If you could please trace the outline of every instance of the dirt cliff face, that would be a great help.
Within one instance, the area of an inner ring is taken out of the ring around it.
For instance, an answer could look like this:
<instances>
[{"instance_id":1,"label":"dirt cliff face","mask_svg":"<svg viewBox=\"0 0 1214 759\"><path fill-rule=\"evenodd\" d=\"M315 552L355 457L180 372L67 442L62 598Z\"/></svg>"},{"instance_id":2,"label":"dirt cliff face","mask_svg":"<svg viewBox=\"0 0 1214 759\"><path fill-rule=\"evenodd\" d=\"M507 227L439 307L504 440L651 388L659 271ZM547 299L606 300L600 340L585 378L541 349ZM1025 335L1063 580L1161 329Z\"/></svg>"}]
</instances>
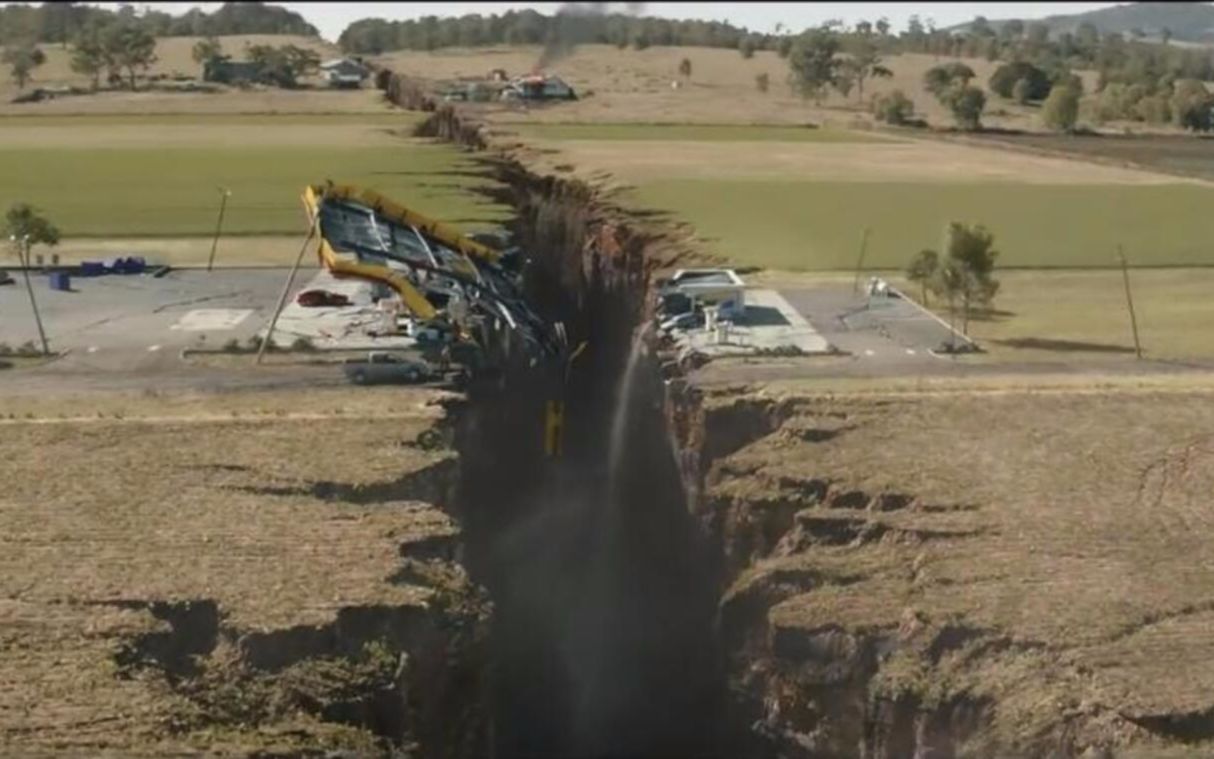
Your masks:
<instances>
[{"instance_id":1,"label":"dirt cliff face","mask_svg":"<svg viewBox=\"0 0 1214 759\"><path fill-rule=\"evenodd\" d=\"M591 752L867 757L1180 755L1209 745L1214 671L1205 666L1212 610L1204 529L1210 489L1209 414L1205 395L1091 392L964 391L827 396L754 387L701 386L653 344L632 362L634 328L646 319L651 274L672 259L660 236L638 228L585 184L536 175L508 158L497 165L519 215L515 236L534 258L528 281L536 306L593 346L562 380L518 381L511 391L474 398L462 449L467 465L461 500L475 544L471 563L498 605L494 639L499 749ZM567 401L567 451L559 462L538 451L543 404L556 395ZM606 442L622 425L628 464L616 470Z\"/></svg>"}]
</instances>

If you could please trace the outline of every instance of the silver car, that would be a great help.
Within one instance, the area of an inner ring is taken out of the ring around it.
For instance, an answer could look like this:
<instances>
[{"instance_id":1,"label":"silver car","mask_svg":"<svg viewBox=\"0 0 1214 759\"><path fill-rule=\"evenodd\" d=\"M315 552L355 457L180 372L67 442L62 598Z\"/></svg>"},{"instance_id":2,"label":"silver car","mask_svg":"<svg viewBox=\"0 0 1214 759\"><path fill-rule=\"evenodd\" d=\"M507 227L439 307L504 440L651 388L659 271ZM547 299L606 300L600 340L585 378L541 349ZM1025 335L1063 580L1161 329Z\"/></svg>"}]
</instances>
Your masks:
<instances>
[{"instance_id":1,"label":"silver car","mask_svg":"<svg viewBox=\"0 0 1214 759\"><path fill-rule=\"evenodd\" d=\"M352 361L343 365L343 371L348 379L355 384L363 385L374 384L410 384L424 382L433 378L433 371L425 363L383 352L371 352L365 361Z\"/></svg>"}]
</instances>

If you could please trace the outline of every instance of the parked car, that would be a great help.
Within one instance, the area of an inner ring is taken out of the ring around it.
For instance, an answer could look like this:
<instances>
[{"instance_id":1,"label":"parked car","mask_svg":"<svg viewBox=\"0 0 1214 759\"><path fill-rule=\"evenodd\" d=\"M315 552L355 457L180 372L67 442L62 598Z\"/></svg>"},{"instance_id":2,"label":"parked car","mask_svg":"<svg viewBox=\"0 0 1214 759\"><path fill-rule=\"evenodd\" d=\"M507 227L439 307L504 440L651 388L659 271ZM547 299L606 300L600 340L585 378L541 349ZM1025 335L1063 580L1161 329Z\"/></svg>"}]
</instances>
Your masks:
<instances>
[{"instance_id":1,"label":"parked car","mask_svg":"<svg viewBox=\"0 0 1214 759\"><path fill-rule=\"evenodd\" d=\"M356 360L343 365L343 370L347 378L355 384L365 385L370 384L390 384L399 383L408 384L424 382L434 378L434 371L423 362L380 351L371 351L365 360Z\"/></svg>"},{"instance_id":2,"label":"parked car","mask_svg":"<svg viewBox=\"0 0 1214 759\"><path fill-rule=\"evenodd\" d=\"M666 332L688 330L705 325L705 317L703 311L693 311L691 312L685 312L671 317L663 321L659 326L660 330Z\"/></svg>"}]
</instances>

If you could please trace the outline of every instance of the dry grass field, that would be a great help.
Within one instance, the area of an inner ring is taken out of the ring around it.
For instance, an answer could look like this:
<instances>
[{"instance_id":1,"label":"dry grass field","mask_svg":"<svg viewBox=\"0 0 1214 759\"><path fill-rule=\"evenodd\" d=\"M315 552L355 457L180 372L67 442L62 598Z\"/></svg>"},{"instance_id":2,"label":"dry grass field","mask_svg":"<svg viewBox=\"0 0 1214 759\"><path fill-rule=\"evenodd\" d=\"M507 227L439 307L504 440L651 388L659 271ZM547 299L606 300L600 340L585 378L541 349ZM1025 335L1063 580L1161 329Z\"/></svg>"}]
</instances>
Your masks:
<instances>
[{"instance_id":1,"label":"dry grass field","mask_svg":"<svg viewBox=\"0 0 1214 759\"><path fill-rule=\"evenodd\" d=\"M752 639L746 678L807 682L776 707L783 727L812 735L814 714L794 699L817 699L821 683L854 684L853 696L817 707L850 715L876 699L916 704L963 721L939 729L963 731L967 712L981 728L959 755L1031 755L1055 745L1063 755L1079 755L1087 746L1138 743L1146 753L1159 737L1198 741L1209 735L1184 727L1213 709L1214 673L1203 653L1214 643L1211 546L1204 536L1214 517L1209 498L1214 489L1214 418L1207 384L1204 391L1122 393L1117 390L1040 393L1019 388L998 393L838 396L786 389L751 394L748 402L785 398L794 409L779 429L714 464L710 497L720 511L735 565L757 562L736 581L725 602L726 625L747 624L766 633ZM858 651L884 650L867 670ZM833 657L833 671L820 674L817 656ZM1204 743L1191 746L1195 756L1209 753Z\"/></svg>"},{"instance_id":2,"label":"dry grass field","mask_svg":"<svg viewBox=\"0 0 1214 759\"><path fill-rule=\"evenodd\" d=\"M532 122L625 123L798 124L810 122L845 125L857 119L868 122L866 101L873 96L901 88L914 102L918 113L933 124L951 124L951 117L923 87L922 76L928 68L948 60L917 54L892 56L884 62L895 76L866 83L863 100L857 91L845 99L834 91L818 106L793 95L787 85L787 62L771 51L760 51L746 60L734 49L654 47L639 51L604 45L587 45L576 48L572 55L549 66L547 71L565 78L583 97L578 103L531 110L500 109L499 118ZM378 60L396 70L432 78L483 77L493 68L505 68L510 75L529 73L539 59L539 47L518 46L469 49L448 49L431 52L403 51L381 56ZM1036 111L992 96L985 121L993 126L1029 128L1037 122ZM976 85L984 86L998 64L978 59L964 59L977 75ZM678 90L671 89L683 57L692 62L692 77ZM770 78L769 93L758 92L754 79L765 72ZM1085 80L1094 84L1094 74L1084 73Z\"/></svg>"},{"instance_id":3,"label":"dry grass field","mask_svg":"<svg viewBox=\"0 0 1214 759\"><path fill-rule=\"evenodd\" d=\"M213 752L295 751L319 746L367 751L368 733L323 720L291 700L326 694L324 683L347 671L319 642L344 614L424 615L446 587L398 578L403 546L454 533L451 520L431 505L445 493L449 452L412 445L441 415L433 393L394 391L351 394L340 390L162 398L144 395L11 400L0 403L5 491L0 500L0 647L0 754L172 754L200 747ZM224 691L225 654L272 655L274 673L248 674L237 690ZM268 652L257 649L283 631L292 631ZM152 659L147 666L130 661L132 653ZM192 687L172 682L190 672ZM262 687L274 695L262 703Z\"/></svg>"}]
</instances>

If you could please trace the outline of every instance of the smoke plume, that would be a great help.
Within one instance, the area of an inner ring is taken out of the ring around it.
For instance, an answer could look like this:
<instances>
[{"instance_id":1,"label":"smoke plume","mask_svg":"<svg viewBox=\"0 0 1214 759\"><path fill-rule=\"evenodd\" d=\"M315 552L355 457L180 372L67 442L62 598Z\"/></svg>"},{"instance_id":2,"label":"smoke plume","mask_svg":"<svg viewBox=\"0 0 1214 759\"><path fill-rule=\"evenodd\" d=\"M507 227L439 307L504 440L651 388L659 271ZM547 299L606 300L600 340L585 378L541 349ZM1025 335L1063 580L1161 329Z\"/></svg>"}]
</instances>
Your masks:
<instances>
[{"instance_id":1,"label":"smoke plume","mask_svg":"<svg viewBox=\"0 0 1214 759\"><path fill-rule=\"evenodd\" d=\"M613 3L603 2L569 2L561 5L549 27L544 47L535 66L537 72L572 54L577 45L593 41L596 33L601 27L598 19L612 12L620 12L619 8L613 11L612 6L622 6L622 12L634 17L643 13L645 4L641 2Z\"/></svg>"}]
</instances>

